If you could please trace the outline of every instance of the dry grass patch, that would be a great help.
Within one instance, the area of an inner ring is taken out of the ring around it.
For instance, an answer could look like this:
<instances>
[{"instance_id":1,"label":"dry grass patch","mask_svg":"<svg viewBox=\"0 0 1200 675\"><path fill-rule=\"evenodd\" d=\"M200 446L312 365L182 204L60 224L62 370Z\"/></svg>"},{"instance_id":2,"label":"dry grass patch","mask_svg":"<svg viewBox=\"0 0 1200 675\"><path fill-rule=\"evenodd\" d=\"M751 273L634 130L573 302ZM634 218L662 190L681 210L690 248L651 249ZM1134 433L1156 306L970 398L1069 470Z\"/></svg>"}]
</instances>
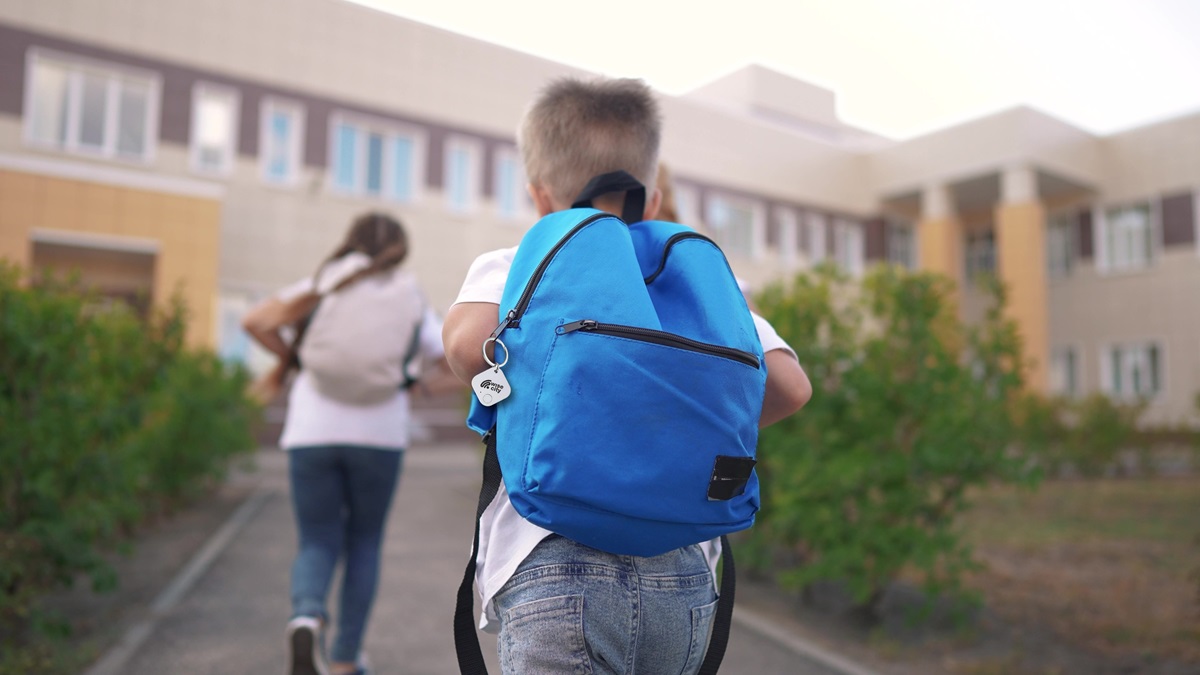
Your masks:
<instances>
[{"instance_id":1,"label":"dry grass patch","mask_svg":"<svg viewBox=\"0 0 1200 675\"><path fill-rule=\"evenodd\" d=\"M1046 628L1068 642L1114 656L1132 654L1200 663L1200 612L1196 584L1188 575L1200 564L1200 478L1184 478L1046 482L1034 493L1006 487L988 489L975 495L975 508L962 520L963 531L987 569L972 576L969 584L983 593L987 606L1009 622Z\"/></svg>"}]
</instances>

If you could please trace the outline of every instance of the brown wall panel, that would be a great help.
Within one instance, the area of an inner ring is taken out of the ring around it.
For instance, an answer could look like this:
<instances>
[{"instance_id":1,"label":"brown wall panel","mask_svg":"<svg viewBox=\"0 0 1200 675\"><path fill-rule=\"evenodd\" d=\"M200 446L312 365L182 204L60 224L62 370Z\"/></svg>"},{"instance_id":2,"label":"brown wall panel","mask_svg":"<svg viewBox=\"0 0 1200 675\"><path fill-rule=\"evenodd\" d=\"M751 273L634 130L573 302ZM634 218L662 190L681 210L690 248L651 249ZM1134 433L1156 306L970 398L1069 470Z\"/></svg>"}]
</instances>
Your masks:
<instances>
[{"instance_id":1,"label":"brown wall panel","mask_svg":"<svg viewBox=\"0 0 1200 675\"><path fill-rule=\"evenodd\" d=\"M1184 245L1194 245L1196 236L1195 229L1194 197L1192 193L1188 192L1163 197L1161 201L1161 213L1163 245L1166 247Z\"/></svg>"},{"instance_id":2,"label":"brown wall panel","mask_svg":"<svg viewBox=\"0 0 1200 675\"><path fill-rule=\"evenodd\" d=\"M881 218L872 218L864 222L865 257L866 261L882 261L887 259L887 242L888 226L885 220Z\"/></svg>"},{"instance_id":3,"label":"brown wall panel","mask_svg":"<svg viewBox=\"0 0 1200 675\"><path fill-rule=\"evenodd\" d=\"M1077 218L1077 228L1078 254L1081 259L1091 259L1094 255L1093 251L1094 247L1093 242L1093 217L1091 209L1083 209L1079 211Z\"/></svg>"}]
</instances>

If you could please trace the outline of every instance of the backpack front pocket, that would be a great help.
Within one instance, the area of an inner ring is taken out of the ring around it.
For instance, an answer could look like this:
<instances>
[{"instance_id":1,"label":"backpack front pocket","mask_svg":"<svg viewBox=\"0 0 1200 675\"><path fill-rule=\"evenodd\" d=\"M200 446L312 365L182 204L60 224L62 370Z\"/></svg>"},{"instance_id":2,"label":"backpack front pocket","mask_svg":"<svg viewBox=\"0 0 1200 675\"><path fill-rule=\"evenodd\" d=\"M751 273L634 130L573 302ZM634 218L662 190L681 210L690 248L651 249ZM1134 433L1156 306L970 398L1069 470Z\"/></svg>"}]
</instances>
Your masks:
<instances>
[{"instance_id":1,"label":"backpack front pocket","mask_svg":"<svg viewBox=\"0 0 1200 675\"><path fill-rule=\"evenodd\" d=\"M578 321L559 325L543 370L524 467L523 485L531 497L565 505L661 522L724 524L751 519L757 508L756 490L726 501L711 501L708 492L717 456L753 458L757 439L756 424L746 424L747 418L757 419L762 409L763 377L758 358L749 352L699 342L661 331L606 323Z\"/></svg>"}]
</instances>

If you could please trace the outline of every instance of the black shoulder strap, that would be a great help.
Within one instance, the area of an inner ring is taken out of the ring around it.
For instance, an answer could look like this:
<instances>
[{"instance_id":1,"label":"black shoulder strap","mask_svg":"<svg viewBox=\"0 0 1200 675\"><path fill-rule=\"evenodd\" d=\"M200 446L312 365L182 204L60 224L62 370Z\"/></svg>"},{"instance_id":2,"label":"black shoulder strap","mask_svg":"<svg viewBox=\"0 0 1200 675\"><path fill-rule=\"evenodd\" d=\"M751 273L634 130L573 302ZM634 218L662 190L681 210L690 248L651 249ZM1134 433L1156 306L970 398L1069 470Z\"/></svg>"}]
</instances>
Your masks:
<instances>
[{"instance_id":1,"label":"black shoulder strap","mask_svg":"<svg viewBox=\"0 0 1200 675\"><path fill-rule=\"evenodd\" d=\"M594 199L600 196L615 192L626 192L622 212L622 219L627 223L634 223L642 221L645 212L646 194L646 187L630 174L622 170L599 175L591 179L572 204L572 208L591 207Z\"/></svg>"},{"instance_id":2,"label":"black shoulder strap","mask_svg":"<svg viewBox=\"0 0 1200 675\"><path fill-rule=\"evenodd\" d=\"M475 627L474 610L474 581L480 533L480 517L498 492L502 477L496 449L496 431L494 427L482 437L486 447L483 465L483 478L477 508L472 552L457 593L454 621L454 640L461 675L488 675ZM735 565L731 547L726 537L722 535L722 566L718 604L706 654L699 671L698 675L716 675L725 654L730 630L735 594Z\"/></svg>"},{"instance_id":3,"label":"black shoulder strap","mask_svg":"<svg viewBox=\"0 0 1200 675\"><path fill-rule=\"evenodd\" d=\"M705 657L697 675L716 675L724 657L731 627L732 614L735 598L736 575L732 549L726 536L722 535L720 539L722 547L722 565L718 603Z\"/></svg>"},{"instance_id":4,"label":"black shoulder strap","mask_svg":"<svg viewBox=\"0 0 1200 675\"><path fill-rule=\"evenodd\" d=\"M454 627L455 646L461 675L487 675L487 670L476 631L474 615L474 581L480 534L480 517L496 495L500 486L501 472L496 451L496 434L494 427L483 436L486 449L483 465L483 478L476 512L474 540L471 555L464 572L464 576L457 593Z\"/></svg>"},{"instance_id":5,"label":"black shoulder strap","mask_svg":"<svg viewBox=\"0 0 1200 675\"><path fill-rule=\"evenodd\" d=\"M403 378L399 389L407 390L413 387L424 373L418 371L415 375L410 372L410 367L421 351L421 336L428 305L423 295L417 292L421 303L420 314L415 324L402 364L402 372Z\"/></svg>"}]
</instances>

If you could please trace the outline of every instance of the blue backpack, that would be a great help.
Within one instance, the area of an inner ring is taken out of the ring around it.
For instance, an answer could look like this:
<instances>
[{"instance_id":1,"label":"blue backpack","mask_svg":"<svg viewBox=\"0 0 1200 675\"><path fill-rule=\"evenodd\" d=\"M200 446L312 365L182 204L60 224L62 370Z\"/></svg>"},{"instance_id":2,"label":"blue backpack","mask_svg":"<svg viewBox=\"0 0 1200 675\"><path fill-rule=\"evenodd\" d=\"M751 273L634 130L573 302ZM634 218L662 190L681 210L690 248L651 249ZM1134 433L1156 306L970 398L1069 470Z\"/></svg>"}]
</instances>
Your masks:
<instances>
[{"instance_id":1,"label":"blue backpack","mask_svg":"<svg viewBox=\"0 0 1200 675\"><path fill-rule=\"evenodd\" d=\"M644 187L620 171L593 179L573 208L545 216L528 231L515 254L503 294L494 351L499 365L477 376L468 426L483 434L488 447L480 511L490 502L502 477L513 507L530 522L593 548L624 555L652 556L750 527L759 506L758 482L753 469L766 377L762 348L749 309L723 253L713 241L683 225L656 221L625 223L641 215ZM585 206L599 194L628 189L631 196L622 219ZM725 575L731 574L732 559L727 557Z\"/></svg>"}]
</instances>

